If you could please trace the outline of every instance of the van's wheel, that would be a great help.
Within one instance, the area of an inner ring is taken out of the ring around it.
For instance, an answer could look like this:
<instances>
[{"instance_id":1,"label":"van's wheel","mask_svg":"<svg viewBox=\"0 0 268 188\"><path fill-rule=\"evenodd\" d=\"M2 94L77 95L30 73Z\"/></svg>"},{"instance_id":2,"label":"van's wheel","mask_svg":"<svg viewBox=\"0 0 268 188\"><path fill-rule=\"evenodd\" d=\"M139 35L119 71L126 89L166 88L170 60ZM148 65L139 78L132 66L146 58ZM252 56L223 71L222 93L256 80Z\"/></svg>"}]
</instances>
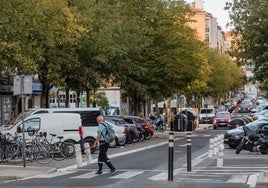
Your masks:
<instances>
[{"instance_id":1,"label":"van's wheel","mask_svg":"<svg viewBox=\"0 0 268 188\"><path fill-rule=\"evenodd\" d=\"M91 152L92 155L96 150L96 147L92 147L95 141L95 139L93 138L87 138L85 139L84 140L84 144L87 143L89 143L90 148Z\"/></svg>"}]
</instances>

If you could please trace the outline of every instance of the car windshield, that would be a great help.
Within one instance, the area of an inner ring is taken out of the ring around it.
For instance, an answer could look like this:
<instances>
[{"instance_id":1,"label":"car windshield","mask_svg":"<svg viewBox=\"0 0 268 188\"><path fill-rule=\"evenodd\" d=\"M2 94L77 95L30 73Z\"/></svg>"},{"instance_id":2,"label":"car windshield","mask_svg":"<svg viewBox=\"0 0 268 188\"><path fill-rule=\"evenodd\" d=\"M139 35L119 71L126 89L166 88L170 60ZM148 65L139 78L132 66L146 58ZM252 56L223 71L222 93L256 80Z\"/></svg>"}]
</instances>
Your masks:
<instances>
[{"instance_id":1,"label":"car windshield","mask_svg":"<svg viewBox=\"0 0 268 188\"><path fill-rule=\"evenodd\" d=\"M22 113L19 113L18 115L9 122L7 123L9 124L5 125L5 127L9 127L10 125L14 125L18 123L18 122L22 120ZM28 117L32 112L34 110L25 110L24 113L24 118Z\"/></svg>"},{"instance_id":2,"label":"car windshield","mask_svg":"<svg viewBox=\"0 0 268 188\"><path fill-rule=\"evenodd\" d=\"M230 114L228 113L217 113L216 116L218 118L229 118L230 116Z\"/></svg>"},{"instance_id":3,"label":"car windshield","mask_svg":"<svg viewBox=\"0 0 268 188\"><path fill-rule=\"evenodd\" d=\"M213 109L201 109L200 112L202 114L209 114L213 113Z\"/></svg>"}]
</instances>

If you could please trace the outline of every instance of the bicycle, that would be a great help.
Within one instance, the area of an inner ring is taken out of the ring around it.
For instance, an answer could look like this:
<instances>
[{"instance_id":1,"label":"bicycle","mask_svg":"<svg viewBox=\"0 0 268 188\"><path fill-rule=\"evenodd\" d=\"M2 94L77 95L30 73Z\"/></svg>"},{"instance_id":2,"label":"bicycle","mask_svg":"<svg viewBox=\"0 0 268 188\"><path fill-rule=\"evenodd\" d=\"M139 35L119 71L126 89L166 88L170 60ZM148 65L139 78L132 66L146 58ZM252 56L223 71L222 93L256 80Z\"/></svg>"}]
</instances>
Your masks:
<instances>
[{"instance_id":1,"label":"bicycle","mask_svg":"<svg viewBox=\"0 0 268 188\"><path fill-rule=\"evenodd\" d=\"M68 142L65 142L61 140L65 137L61 136L57 136L57 137L59 140L53 143L53 141L56 136L56 134L50 134L51 136L51 138L49 142L46 138L47 134L45 131L44 135L45 139L44 140L45 143L50 144L54 152L54 160L59 161L66 159L70 159L75 157L75 147L72 143Z\"/></svg>"},{"instance_id":2,"label":"bicycle","mask_svg":"<svg viewBox=\"0 0 268 188\"><path fill-rule=\"evenodd\" d=\"M25 148L26 152L26 156L31 159L33 159L39 163L42 164L47 164L51 162L53 160L54 156L54 152L51 146L52 145L45 144L39 139L43 136L42 135L40 132L39 134L34 131L30 132L28 132L29 136L34 136L34 138L30 140L31 141L27 143Z\"/></svg>"}]
</instances>

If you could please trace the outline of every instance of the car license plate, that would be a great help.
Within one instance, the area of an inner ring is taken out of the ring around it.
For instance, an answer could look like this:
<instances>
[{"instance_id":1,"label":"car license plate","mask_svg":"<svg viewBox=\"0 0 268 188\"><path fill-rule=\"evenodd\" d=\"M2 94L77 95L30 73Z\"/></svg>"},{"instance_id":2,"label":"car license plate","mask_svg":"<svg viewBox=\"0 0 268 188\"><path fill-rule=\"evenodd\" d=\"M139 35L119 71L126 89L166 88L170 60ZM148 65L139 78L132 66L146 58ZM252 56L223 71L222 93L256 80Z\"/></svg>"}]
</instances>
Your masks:
<instances>
[{"instance_id":1,"label":"car license plate","mask_svg":"<svg viewBox=\"0 0 268 188\"><path fill-rule=\"evenodd\" d=\"M224 141L227 142L230 140L227 138L225 138Z\"/></svg>"}]
</instances>

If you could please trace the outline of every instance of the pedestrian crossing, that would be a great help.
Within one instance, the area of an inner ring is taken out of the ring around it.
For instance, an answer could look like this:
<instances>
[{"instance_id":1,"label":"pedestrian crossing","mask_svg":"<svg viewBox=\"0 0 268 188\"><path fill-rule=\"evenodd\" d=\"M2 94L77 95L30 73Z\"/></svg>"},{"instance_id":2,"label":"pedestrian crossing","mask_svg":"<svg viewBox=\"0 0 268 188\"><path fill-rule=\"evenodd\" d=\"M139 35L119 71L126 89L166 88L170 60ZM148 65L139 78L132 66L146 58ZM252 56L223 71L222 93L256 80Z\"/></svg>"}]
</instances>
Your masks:
<instances>
[{"instance_id":1,"label":"pedestrian crossing","mask_svg":"<svg viewBox=\"0 0 268 188\"><path fill-rule=\"evenodd\" d=\"M145 170L127 169L119 170L117 174L110 176L109 172L108 170L104 171L102 175L95 175L96 170L80 169L75 170L65 171L61 171L49 174L44 174L36 176L35 178L46 179L52 178L56 178L62 176L67 176L71 179L83 179L104 178L112 180L124 180L134 178L141 176L140 178L144 177L149 181L168 181L168 170ZM173 172L174 181L179 182L212 182L210 181L222 183L226 182L231 183L246 183L248 178L253 172L240 171L236 171L232 173L231 171L203 171L195 170L197 171L186 172L184 168L176 169Z\"/></svg>"}]
</instances>

